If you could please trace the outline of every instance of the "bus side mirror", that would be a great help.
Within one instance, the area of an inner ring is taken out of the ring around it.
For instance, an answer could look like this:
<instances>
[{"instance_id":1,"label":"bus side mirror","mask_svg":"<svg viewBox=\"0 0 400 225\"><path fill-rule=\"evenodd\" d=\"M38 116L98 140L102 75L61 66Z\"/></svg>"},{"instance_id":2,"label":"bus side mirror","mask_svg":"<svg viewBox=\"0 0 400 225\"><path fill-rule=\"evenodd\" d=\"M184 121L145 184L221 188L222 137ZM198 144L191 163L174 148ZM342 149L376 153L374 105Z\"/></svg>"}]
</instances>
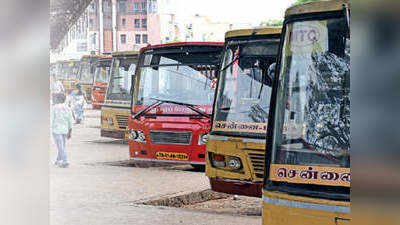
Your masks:
<instances>
[{"instance_id":1,"label":"bus side mirror","mask_svg":"<svg viewBox=\"0 0 400 225\"><path fill-rule=\"evenodd\" d=\"M131 84L130 91L130 95L133 96L134 88L134 83L135 75L131 75Z\"/></svg>"},{"instance_id":2,"label":"bus side mirror","mask_svg":"<svg viewBox=\"0 0 400 225\"><path fill-rule=\"evenodd\" d=\"M269 78L271 82L271 85L273 80L274 80L275 76L275 71L276 63L272 63L269 67L267 73L268 80Z\"/></svg>"}]
</instances>

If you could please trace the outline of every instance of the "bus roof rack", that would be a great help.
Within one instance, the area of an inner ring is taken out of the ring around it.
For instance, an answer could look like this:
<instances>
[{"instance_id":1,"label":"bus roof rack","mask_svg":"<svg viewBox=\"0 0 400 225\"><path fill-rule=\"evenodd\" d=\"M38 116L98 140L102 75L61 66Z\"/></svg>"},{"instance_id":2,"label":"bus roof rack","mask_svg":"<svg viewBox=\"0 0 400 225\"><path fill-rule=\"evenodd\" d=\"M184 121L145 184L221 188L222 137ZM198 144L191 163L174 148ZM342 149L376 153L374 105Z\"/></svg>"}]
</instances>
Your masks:
<instances>
[{"instance_id":1,"label":"bus roof rack","mask_svg":"<svg viewBox=\"0 0 400 225\"><path fill-rule=\"evenodd\" d=\"M119 52L114 52L113 51L112 56L124 56L133 55L137 55L140 53L137 51L121 51Z\"/></svg>"},{"instance_id":2,"label":"bus roof rack","mask_svg":"<svg viewBox=\"0 0 400 225\"><path fill-rule=\"evenodd\" d=\"M225 38L229 38L241 36L261 35L268 35L281 34L282 30L282 27L256 27L258 28L248 29L243 29L233 30L226 32L225 37Z\"/></svg>"},{"instance_id":3,"label":"bus roof rack","mask_svg":"<svg viewBox=\"0 0 400 225\"><path fill-rule=\"evenodd\" d=\"M54 63L67 63L74 62L75 63L81 61L78 59L60 59L62 60L58 60Z\"/></svg>"},{"instance_id":4,"label":"bus roof rack","mask_svg":"<svg viewBox=\"0 0 400 225\"><path fill-rule=\"evenodd\" d=\"M96 55L90 54L92 55L83 55L82 58L107 58L112 57L110 55L106 55L100 54L102 55L94 54Z\"/></svg>"},{"instance_id":5,"label":"bus roof rack","mask_svg":"<svg viewBox=\"0 0 400 225\"><path fill-rule=\"evenodd\" d=\"M349 0L322 0L320 1L312 2L308 2L290 7L286 10L285 15L286 16L296 15L301 14L315 13L332 11L336 11L343 10L343 5L345 4L350 5Z\"/></svg>"}]
</instances>

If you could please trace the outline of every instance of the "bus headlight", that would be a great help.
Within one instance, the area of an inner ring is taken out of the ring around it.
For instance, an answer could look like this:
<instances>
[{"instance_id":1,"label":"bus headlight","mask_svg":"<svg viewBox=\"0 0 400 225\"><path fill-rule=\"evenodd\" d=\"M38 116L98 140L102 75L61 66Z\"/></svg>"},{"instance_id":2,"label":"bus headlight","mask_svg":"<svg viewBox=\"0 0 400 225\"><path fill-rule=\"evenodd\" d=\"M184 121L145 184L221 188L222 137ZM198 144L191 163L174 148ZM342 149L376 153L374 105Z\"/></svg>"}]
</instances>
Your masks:
<instances>
[{"instance_id":1,"label":"bus headlight","mask_svg":"<svg viewBox=\"0 0 400 225\"><path fill-rule=\"evenodd\" d=\"M208 134L206 133L205 133L201 135L200 134L198 144L201 145L203 145L207 143L208 138Z\"/></svg>"},{"instance_id":2,"label":"bus headlight","mask_svg":"<svg viewBox=\"0 0 400 225\"><path fill-rule=\"evenodd\" d=\"M229 157L228 162L228 167L235 170L239 169L243 166L242 165L240 158L236 157Z\"/></svg>"},{"instance_id":3,"label":"bus headlight","mask_svg":"<svg viewBox=\"0 0 400 225\"><path fill-rule=\"evenodd\" d=\"M215 167L225 167L226 165L225 161L225 157L226 156L222 155L211 153L212 166L213 165Z\"/></svg>"},{"instance_id":4,"label":"bus headlight","mask_svg":"<svg viewBox=\"0 0 400 225\"><path fill-rule=\"evenodd\" d=\"M128 138L131 140L139 142L146 142L146 139L143 131L139 130L131 130L129 134L128 133Z\"/></svg>"},{"instance_id":5,"label":"bus headlight","mask_svg":"<svg viewBox=\"0 0 400 225\"><path fill-rule=\"evenodd\" d=\"M135 140L138 136L137 131L133 130L130 130L132 131L128 134L128 138L131 140Z\"/></svg>"}]
</instances>

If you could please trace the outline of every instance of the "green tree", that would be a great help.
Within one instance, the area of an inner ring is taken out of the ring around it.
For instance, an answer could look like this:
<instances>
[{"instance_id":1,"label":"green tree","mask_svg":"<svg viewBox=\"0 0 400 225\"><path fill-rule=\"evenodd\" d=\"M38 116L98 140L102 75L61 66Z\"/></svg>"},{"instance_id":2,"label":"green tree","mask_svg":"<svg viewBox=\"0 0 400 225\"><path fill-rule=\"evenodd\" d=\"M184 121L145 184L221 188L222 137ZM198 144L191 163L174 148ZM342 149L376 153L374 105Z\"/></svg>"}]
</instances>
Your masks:
<instances>
[{"instance_id":1,"label":"green tree","mask_svg":"<svg viewBox=\"0 0 400 225\"><path fill-rule=\"evenodd\" d=\"M321 0L298 0L294 3L293 4L293 5L297 5L307 2L312 2L319 1Z\"/></svg>"},{"instance_id":2,"label":"green tree","mask_svg":"<svg viewBox=\"0 0 400 225\"><path fill-rule=\"evenodd\" d=\"M182 41L177 37L176 36L173 40L166 42L167 44L170 43L177 43Z\"/></svg>"},{"instance_id":3,"label":"green tree","mask_svg":"<svg viewBox=\"0 0 400 225\"><path fill-rule=\"evenodd\" d=\"M283 25L283 21L281 20L269 20L267 21L262 21L260 24L260 26L277 27L281 26Z\"/></svg>"}]
</instances>

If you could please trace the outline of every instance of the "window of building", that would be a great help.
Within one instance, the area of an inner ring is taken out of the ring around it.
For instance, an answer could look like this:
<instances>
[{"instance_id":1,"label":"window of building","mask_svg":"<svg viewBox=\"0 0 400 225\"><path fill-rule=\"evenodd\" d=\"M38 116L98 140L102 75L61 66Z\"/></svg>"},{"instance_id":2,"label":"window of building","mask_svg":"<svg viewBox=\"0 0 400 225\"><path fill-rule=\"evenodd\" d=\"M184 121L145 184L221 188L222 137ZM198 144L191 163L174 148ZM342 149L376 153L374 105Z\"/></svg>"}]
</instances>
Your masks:
<instances>
[{"instance_id":1,"label":"window of building","mask_svg":"<svg viewBox=\"0 0 400 225\"><path fill-rule=\"evenodd\" d=\"M142 28L147 28L147 19L142 19Z\"/></svg>"},{"instance_id":2,"label":"window of building","mask_svg":"<svg viewBox=\"0 0 400 225\"><path fill-rule=\"evenodd\" d=\"M143 34L142 37L142 43L146 44L147 42L148 44L148 35L147 34Z\"/></svg>"},{"instance_id":3,"label":"window of building","mask_svg":"<svg viewBox=\"0 0 400 225\"><path fill-rule=\"evenodd\" d=\"M103 10L106 10L111 9L111 1L109 0L103 0Z\"/></svg>"},{"instance_id":4,"label":"window of building","mask_svg":"<svg viewBox=\"0 0 400 225\"><path fill-rule=\"evenodd\" d=\"M119 5L119 13L126 13L126 0L120 0L119 3L118 7Z\"/></svg>"},{"instance_id":5,"label":"window of building","mask_svg":"<svg viewBox=\"0 0 400 225\"><path fill-rule=\"evenodd\" d=\"M89 27L90 29L94 29L94 23L93 19L89 19Z\"/></svg>"},{"instance_id":6,"label":"window of building","mask_svg":"<svg viewBox=\"0 0 400 225\"><path fill-rule=\"evenodd\" d=\"M141 43L140 38L141 40L141 35L140 34L136 34L135 37L136 44L140 44Z\"/></svg>"},{"instance_id":7,"label":"window of building","mask_svg":"<svg viewBox=\"0 0 400 225\"><path fill-rule=\"evenodd\" d=\"M123 34L120 36L121 40L121 44L126 44L126 36L127 35Z\"/></svg>"},{"instance_id":8,"label":"window of building","mask_svg":"<svg viewBox=\"0 0 400 225\"><path fill-rule=\"evenodd\" d=\"M134 22L134 27L136 28L140 28L140 19L135 19Z\"/></svg>"},{"instance_id":9,"label":"window of building","mask_svg":"<svg viewBox=\"0 0 400 225\"><path fill-rule=\"evenodd\" d=\"M95 1L93 1L90 5L89 9L89 13L96 14L97 12L97 10L95 9L97 9Z\"/></svg>"},{"instance_id":10,"label":"window of building","mask_svg":"<svg viewBox=\"0 0 400 225\"><path fill-rule=\"evenodd\" d=\"M137 14L138 11L140 11L140 4L136 2L135 4L134 2L134 10Z\"/></svg>"},{"instance_id":11,"label":"window of building","mask_svg":"<svg viewBox=\"0 0 400 225\"><path fill-rule=\"evenodd\" d=\"M141 3L141 9L145 14L147 11L147 5L146 1L145 1Z\"/></svg>"},{"instance_id":12,"label":"window of building","mask_svg":"<svg viewBox=\"0 0 400 225\"><path fill-rule=\"evenodd\" d=\"M126 25L126 19L124 17L122 20L122 27L125 27Z\"/></svg>"},{"instance_id":13,"label":"window of building","mask_svg":"<svg viewBox=\"0 0 400 225\"><path fill-rule=\"evenodd\" d=\"M150 13L157 13L157 0L148 0L148 4L147 11Z\"/></svg>"}]
</instances>

